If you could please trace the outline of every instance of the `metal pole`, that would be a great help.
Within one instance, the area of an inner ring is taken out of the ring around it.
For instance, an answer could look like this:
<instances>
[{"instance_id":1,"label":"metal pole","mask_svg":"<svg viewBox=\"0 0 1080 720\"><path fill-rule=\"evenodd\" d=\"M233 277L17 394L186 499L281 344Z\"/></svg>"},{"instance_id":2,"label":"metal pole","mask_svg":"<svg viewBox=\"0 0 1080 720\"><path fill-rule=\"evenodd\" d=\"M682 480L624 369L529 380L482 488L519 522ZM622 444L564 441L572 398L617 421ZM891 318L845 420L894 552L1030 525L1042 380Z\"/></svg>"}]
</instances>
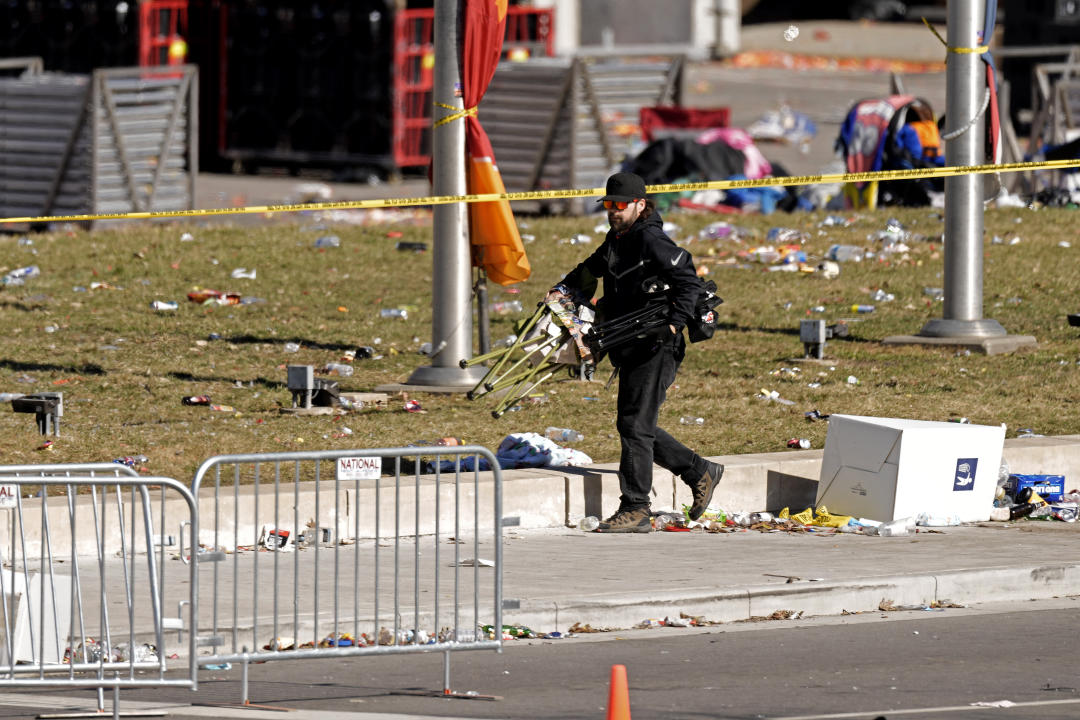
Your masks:
<instances>
[{"instance_id":1,"label":"metal pole","mask_svg":"<svg viewBox=\"0 0 1080 720\"><path fill-rule=\"evenodd\" d=\"M471 358L472 320L469 243L466 204L436 205L433 212L433 282L432 365L415 369L407 384L471 389L481 377L477 368L460 368L459 361ZM434 103L433 122L455 112L442 106L463 109L458 61L458 0L434 0L434 45L435 57L433 99ZM433 195L463 195L466 191L465 168L465 125L463 117L441 125L434 125L432 131Z\"/></svg>"},{"instance_id":2,"label":"metal pole","mask_svg":"<svg viewBox=\"0 0 1080 720\"><path fill-rule=\"evenodd\" d=\"M1005 335L1006 331L997 321L982 318L983 292L983 178L978 175L964 175L945 179L945 261L943 318L929 321L919 335L935 337L984 337ZM982 108L984 82L980 59L977 53L950 51L947 58L946 91L946 136L958 133L946 141L946 159L950 166L973 165L983 163L984 141L984 117L974 120ZM983 5L975 0L949 0L947 40L949 48L973 48L980 44L978 34L982 26Z\"/></svg>"},{"instance_id":3,"label":"metal pole","mask_svg":"<svg viewBox=\"0 0 1080 720\"><path fill-rule=\"evenodd\" d=\"M716 58L729 57L739 52L740 46L741 4L737 0L715 0L715 19L716 39L712 55Z\"/></svg>"}]
</instances>

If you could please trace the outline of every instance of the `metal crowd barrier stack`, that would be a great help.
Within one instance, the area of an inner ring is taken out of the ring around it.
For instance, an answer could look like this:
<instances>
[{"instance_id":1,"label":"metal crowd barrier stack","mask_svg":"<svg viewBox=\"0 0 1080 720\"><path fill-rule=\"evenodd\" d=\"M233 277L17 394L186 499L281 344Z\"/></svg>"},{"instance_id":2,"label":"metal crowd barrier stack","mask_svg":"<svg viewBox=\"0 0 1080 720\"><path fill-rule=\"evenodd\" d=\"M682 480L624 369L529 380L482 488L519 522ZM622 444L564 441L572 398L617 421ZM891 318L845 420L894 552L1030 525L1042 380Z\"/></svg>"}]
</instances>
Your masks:
<instances>
[{"instance_id":1,"label":"metal crowd barrier stack","mask_svg":"<svg viewBox=\"0 0 1080 720\"><path fill-rule=\"evenodd\" d=\"M444 652L443 694L451 695L449 669L451 652L470 650L501 650L502 564L501 473L491 451L475 446L406 448L226 455L207 459L197 471L192 488L200 507L201 527L195 561L202 579L198 630L199 666L242 663L242 703L248 704L248 664L254 662L422 652Z\"/></svg>"},{"instance_id":2,"label":"metal crowd barrier stack","mask_svg":"<svg viewBox=\"0 0 1080 720\"><path fill-rule=\"evenodd\" d=\"M182 620L165 617L164 608L169 599L188 606L192 618L197 614L197 577L193 567L182 582L167 585L162 562L165 542L162 532L165 504L172 518L184 518L194 539L199 527L193 494L174 478L136 476L128 467L105 464L79 465L0 466L0 598L0 687L97 688L99 713L104 711L104 688L113 689L113 716L117 718L120 688L197 687L194 635L190 635L186 650L165 631L182 628ZM170 669L166 662L171 656L179 661Z\"/></svg>"}]
</instances>

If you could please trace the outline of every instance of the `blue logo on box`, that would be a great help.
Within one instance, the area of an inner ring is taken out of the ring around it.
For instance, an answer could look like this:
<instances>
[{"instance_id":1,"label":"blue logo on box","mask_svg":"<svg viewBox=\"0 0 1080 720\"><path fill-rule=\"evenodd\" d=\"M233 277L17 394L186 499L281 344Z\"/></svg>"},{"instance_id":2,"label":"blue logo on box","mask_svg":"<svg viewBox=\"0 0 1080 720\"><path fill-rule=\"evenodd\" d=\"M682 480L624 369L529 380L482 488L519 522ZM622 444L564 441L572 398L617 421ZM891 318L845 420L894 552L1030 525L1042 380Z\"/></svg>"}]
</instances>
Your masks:
<instances>
[{"instance_id":1,"label":"blue logo on box","mask_svg":"<svg viewBox=\"0 0 1080 720\"><path fill-rule=\"evenodd\" d=\"M969 491L973 490L978 460L978 458L958 458L954 478L953 491Z\"/></svg>"}]
</instances>

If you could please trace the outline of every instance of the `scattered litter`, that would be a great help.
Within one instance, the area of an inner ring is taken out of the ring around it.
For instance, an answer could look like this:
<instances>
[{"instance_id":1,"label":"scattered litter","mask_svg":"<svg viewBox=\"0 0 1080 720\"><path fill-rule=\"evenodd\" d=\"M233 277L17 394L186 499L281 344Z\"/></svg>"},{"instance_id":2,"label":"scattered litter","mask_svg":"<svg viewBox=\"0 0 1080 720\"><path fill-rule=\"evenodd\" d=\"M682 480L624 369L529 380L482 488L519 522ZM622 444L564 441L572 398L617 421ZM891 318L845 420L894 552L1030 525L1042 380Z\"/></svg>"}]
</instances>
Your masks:
<instances>
[{"instance_id":1,"label":"scattered litter","mask_svg":"<svg viewBox=\"0 0 1080 720\"><path fill-rule=\"evenodd\" d=\"M333 248L340 247L341 242L339 237L335 235L324 235L326 236L321 236L315 240L314 247L319 248Z\"/></svg>"},{"instance_id":2,"label":"scattered litter","mask_svg":"<svg viewBox=\"0 0 1080 720\"><path fill-rule=\"evenodd\" d=\"M789 400L781 397L778 391L765 389L763 388L755 397L771 401L777 402L784 405L795 405L794 401Z\"/></svg>"},{"instance_id":3,"label":"scattered litter","mask_svg":"<svg viewBox=\"0 0 1080 720\"><path fill-rule=\"evenodd\" d=\"M1011 701L1002 699L1004 700L992 701L981 701L970 703L971 706L976 707L1007 708L1015 706L1017 704Z\"/></svg>"},{"instance_id":4,"label":"scattered litter","mask_svg":"<svg viewBox=\"0 0 1080 720\"><path fill-rule=\"evenodd\" d=\"M865 254L865 250L857 246L851 245L833 244L826 252L826 259L838 262L861 262L864 258Z\"/></svg>"},{"instance_id":5,"label":"scattered litter","mask_svg":"<svg viewBox=\"0 0 1080 720\"><path fill-rule=\"evenodd\" d=\"M501 301L490 303L488 307L489 312L498 315L504 315L522 312L523 306L520 300L513 300L509 301Z\"/></svg>"},{"instance_id":6,"label":"scattered litter","mask_svg":"<svg viewBox=\"0 0 1080 720\"><path fill-rule=\"evenodd\" d=\"M799 28L795 25L790 25L785 29L783 33L783 37L785 41L790 42L794 41L799 35Z\"/></svg>"},{"instance_id":7,"label":"scattered litter","mask_svg":"<svg viewBox=\"0 0 1080 720\"><path fill-rule=\"evenodd\" d=\"M235 279L256 279L256 269L247 270L243 267L234 269L231 273L231 277Z\"/></svg>"},{"instance_id":8,"label":"scattered litter","mask_svg":"<svg viewBox=\"0 0 1080 720\"><path fill-rule=\"evenodd\" d=\"M144 455L139 455L137 456L127 456L114 459L113 463L124 465L128 467L135 467L138 465L145 465L150 459Z\"/></svg>"},{"instance_id":9,"label":"scattered litter","mask_svg":"<svg viewBox=\"0 0 1080 720\"><path fill-rule=\"evenodd\" d=\"M205 305L236 305L241 304L241 295L238 293L224 293L210 289L198 289L187 294L188 300L195 303Z\"/></svg>"},{"instance_id":10,"label":"scattered litter","mask_svg":"<svg viewBox=\"0 0 1080 720\"><path fill-rule=\"evenodd\" d=\"M15 286L24 285L26 280L40 276L40 269L36 264L11 271L4 275L1 281L4 285L10 285Z\"/></svg>"},{"instance_id":11,"label":"scattered litter","mask_svg":"<svg viewBox=\"0 0 1080 720\"><path fill-rule=\"evenodd\" d=\"M584 634L595 633L610 632L614 629L602 627L595 628L589 624L574 623L569 629L569 633L574 634Z\"/></svg>"},{"instance_id":12,"label":"scattered litter","mask_svg":"<svg viewBox=\"0 0 1080 720\"><path fill-rule=\"evenodd\" d=\"M487 567L491 568L495 567L494 561L481 558L467 558L456 563L457 566L462 567Z\"/></svg>"},{"instance_id":13,"label":"scattered litter","mask_svg":"<svg viewBox=\"0 0 1080 720\"><path fill-rule=\"evenodd\" d=\"M179 306L177 302L171 301L154 300L150 303L150 307L154 310L159 311L173 311L177 310Z\"/></svg>"}]
</instances>

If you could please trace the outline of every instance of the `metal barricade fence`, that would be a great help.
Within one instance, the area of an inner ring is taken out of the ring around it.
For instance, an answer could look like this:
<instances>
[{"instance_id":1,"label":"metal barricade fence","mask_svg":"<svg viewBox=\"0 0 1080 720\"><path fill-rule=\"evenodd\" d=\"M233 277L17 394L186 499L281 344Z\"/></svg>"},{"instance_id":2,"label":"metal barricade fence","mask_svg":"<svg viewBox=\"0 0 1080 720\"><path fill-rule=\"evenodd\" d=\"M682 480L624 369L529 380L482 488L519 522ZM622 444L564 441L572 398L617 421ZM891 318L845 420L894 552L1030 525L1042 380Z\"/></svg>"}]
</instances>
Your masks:
<instances>
[{"instance_id":1,"label":"metal barricade fence","mask_svg":"<svg viewBox=\"0 0 1080 720\"><path fill-rule=\"evenodd\" d=\"M120 688L173 686L195 688L197 684L194 637L190 636L187 649L166 644L166 630L170 629L163 612L166 595L165 577L155 547L160 539L155 530L154 509L169 502L171 516L185 510L194 540L199 526L193 495L186 486L168 477L133 477L122 466L90 465L0 466L0 544L4 567L0 569L0 687L26 686L98 689L98 711L104 710L103 688L113 688L115 718ZM176 584L172 597L189 606L191 617L197 616L197 575L191 567L186 578ZM168 671L168 657L180 658L179 651L186 655L186 671ZM152 499L152 488L160 491L160 501ZM24 490L39 490L26 498Z\"/></svg>"},{"instance_id":2,"label":"metal barricade fence","mask_svg":"<svg viewBox=\"0 0 1080 720\"><path fill-rule=\"evenodd\" d=\"M199 666L243 662L242 701L248 704L247 665L254 661L438 651L445 652L443 694L451 694L449 675L450 652L502 648L502 478L492 452L479 446L429 447L228 455L209 458L198 469L192 486L202 517L196 562L204 579L198 624ZM478 470L485 460L491 473Z\"/></svg>"}]
</instances>

